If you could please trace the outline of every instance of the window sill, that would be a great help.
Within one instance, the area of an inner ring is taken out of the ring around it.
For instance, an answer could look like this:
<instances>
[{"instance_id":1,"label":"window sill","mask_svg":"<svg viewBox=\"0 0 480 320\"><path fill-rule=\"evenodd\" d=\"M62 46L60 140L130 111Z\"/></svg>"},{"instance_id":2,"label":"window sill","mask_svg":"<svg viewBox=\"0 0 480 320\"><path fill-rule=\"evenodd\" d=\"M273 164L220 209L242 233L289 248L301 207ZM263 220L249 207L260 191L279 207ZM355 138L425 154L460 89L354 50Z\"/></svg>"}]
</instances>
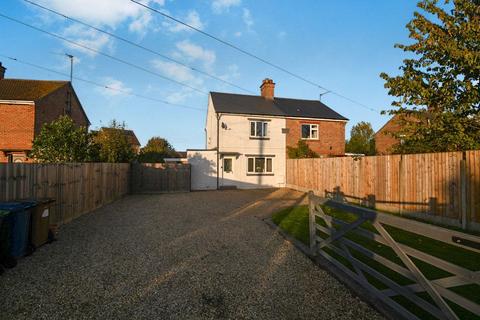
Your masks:
<instances>
[{"instance_id":1,"label":"window sill","mask_svg":"<svg viewBox=\"0 0 480 320\"><path fill-rule=\"evenodd\" d=\"M306 141L310 140L317 141L320 139L318 138L301 138L301 140L308 140Z\"/></svg>"},{"instance_id":2,"label":"window sill","mask_svg":"<svg viewBox=\"0 0 480 320\"><path fill-rule=\"evenodd\" d=\"M274 176L274 173L247 173L247 176Z\"/></svg>"},{"instance_id":3,"label":"window sill","mask_svg":"<svg viewBox=\"0 0 480 320\"><path fill-rule=\"evenodd\" d=\"M250 136L250 140L270 140L270 138L268 137L254 137Z\"/></svg>"}]
</instances>

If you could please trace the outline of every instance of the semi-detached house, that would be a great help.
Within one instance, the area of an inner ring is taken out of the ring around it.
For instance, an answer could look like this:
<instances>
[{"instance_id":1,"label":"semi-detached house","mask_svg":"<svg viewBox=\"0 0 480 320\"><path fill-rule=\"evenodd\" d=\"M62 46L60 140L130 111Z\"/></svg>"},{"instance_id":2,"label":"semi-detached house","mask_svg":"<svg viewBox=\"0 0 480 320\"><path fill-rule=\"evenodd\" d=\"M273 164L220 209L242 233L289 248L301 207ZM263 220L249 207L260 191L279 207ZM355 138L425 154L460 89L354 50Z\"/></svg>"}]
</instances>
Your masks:
<instances>
[{"instance_id":1,"label":"semi-detached house","mask_svg":"<svg viewBox=\"0 0 480 320\"><path fill-rule=\"evenodd\" d=\"M192 190L233 188L283 187L286 183L286 170L287 146L296 147L299 140L304 140L310 148L321 156L343 156L345 151L345 127L347 119L318 100L306 100L274 97L275 83L270 79L265 79L260 87L261 95L257 96L214 92L210 92L205 130L206 136L206 149L198 150L187 150L188 160L192 167Z\"/></svg>"},{"instance_id":2,"label":"semi-detached house","mask_svg":"<svg viewBox=\"0 0 480 320\"><path fill-rule=\"evenodd\" d=\"M29 162L33 161L29 156L34 140L38 135L43 125L51 122L66 114L71 117L77 126L89 127L90 122L70 82L66 81L33 80L19 79L10 79L4 78L6 68L0 62L0 162Z\"/></svg>"}]
</instances>

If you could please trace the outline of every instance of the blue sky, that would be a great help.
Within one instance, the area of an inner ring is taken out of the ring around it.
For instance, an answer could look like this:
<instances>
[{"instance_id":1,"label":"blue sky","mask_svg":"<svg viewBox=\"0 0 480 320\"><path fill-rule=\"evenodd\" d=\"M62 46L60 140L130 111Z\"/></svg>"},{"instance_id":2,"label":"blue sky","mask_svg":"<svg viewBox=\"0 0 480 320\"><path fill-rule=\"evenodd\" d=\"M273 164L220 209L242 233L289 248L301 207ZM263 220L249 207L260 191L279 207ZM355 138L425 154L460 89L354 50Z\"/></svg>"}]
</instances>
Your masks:
<instances>
[{"instance_id":1,"label":"blue sky","mask_svg":"<svg viewBox=\"0 0 480 320\"><path fill-rule=\"evenodd\" d=\"M168 13L323 86L378 110L387 109L392 101L383 86L385 82L378 77L381 72L396 74L406 55L392 46L396 43L408 42L408 33L405 27L416 8L416 0L325 1L209 0L188 1L184 0L142 0L151 6ZM63 53L75 55L74 75L131 93L202 109L198 110L182 108L148 100L74 80L75 89L92 123L92 130L114 119L126 122L128 128L133 129L144 145L151 136L160 136L168 139L177 150L204 147L204 127L207 96L158 77L66 43L0 17L1 54L17 58L65 73L69 73L69 62ZM276 96L317 100L322 90L233 50L200 34L186 29L127 0L32 0L57 11L114 33L254 92L258 92L261 79L268 77L276 82ZM238 89L179 66L87 28L41 10L23 1L10 0L1 2L0 13L15 18L135 64L154 72L188 84L205 92L214 91L245 93ZM352 125L360 121L370 121L375 130L379 129L389 118L331 94L322 96L322 101L349 119L347 136ZM0 57L0 61L8 68L6 78L67 79L57 74L40 70Z\"/></svg>"}]
</instances>

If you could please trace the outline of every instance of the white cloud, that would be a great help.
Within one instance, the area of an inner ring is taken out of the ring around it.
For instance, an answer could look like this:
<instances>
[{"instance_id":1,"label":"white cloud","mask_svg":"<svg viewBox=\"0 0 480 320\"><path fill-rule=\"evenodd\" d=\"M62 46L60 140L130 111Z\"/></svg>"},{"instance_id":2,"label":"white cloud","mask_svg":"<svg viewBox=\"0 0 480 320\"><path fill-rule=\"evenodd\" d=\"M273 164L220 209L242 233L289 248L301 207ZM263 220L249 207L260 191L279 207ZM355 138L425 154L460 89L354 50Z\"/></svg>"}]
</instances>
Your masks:
<instances>
[{"instance_id":1,"label":"white cloud","mask_svg":"<svg viewBox=\"0 0 480 320\"><path fill-rule=\"evenodd\" d=\"M106 85L108 88L103 89L98 87L98 91L102 94L108 97L130 94L132 91L132 89L128 87L121 81L117 79L115 79L111 77L108 77L104 78L102 83ZM107 89L110 88L112 89Z\"/></svg>"},{"instance_id":2,"label":"white cloud","mask_svg":"<svg viewBox=\"0 0 480 320\"><path fill-rule=\"evenodd\" d=\"M281 31L277 33L277 37L278 39L283 40L287 35L288 34L284 31Z\"/></svg>"},{"instance_id":3,"label":"white cloud","mask_svg":"<svg viewBox=\"0 0 480 320\"><path fill-rule=\"evenodd\" d=\"M176 80L182 82L189 82L195 79L195 78L192 72L189 68L179 65L173 62L168 62L157 59L152 61L152 65L159 71L163 74Z\"/></svg>"},{"instance_id":4,"label":"white cloud","mask_svg":"<svg viewBox=\"0 0 480 320\"><path fill-rule=\"evenodd\" d=\"M191 91L186 89L180 89L182 90L177 90L172 93L168 94L167 93L166 99L168 102L173 103L177 103L177 104L185 102L187 98L188 98L194 94L195 93Z\"/></svg>"},{"instance_id":5,"label":"white cloud","mask_svg":"<svg viewBox=\"0 0 480 320\"><path fill-rule=\"evenodd\" d=\"M242 32L240 31L238 31L234 33L234 36L238 37L242 36Z\"/></svg>"},{"instance_id":6,"label":"white cloud","mask_svg":"<svg viewBox=\"0 0 480 320\"><path fill-rule=\"evenodd\" d=\"M214 0L212 3L212 9L214 13L219 14L229 10L231 8L229 7L237 6L241 4L241 0Z\"/></svg>"},{"instance_id":7,"label":"white cloud","mask_svg":"<svg viewBox=\"0 0 480 320\"><path fill-rule=\"evenodd\" d=\"M149 25L152 20L152 16L150 12L144 12L144 13L140 15L140 17L136 19L129 24L129 31L134 32L136 32L143 36L145 36L147 29Z\"/></svg>"},{"instance_id":8,"label":"white cloud","mask_svg":"<svg viewBox=\"0 0 480 320\"><path fill-rule=\"evenodd\" d=\"M245 8L243 8L243 16L242 14L243 21L245 24L248 30L250 31L254 24L253 18L249 9Z\"/></svg>"},{"instance_id":9,"label":"white cloud","mask_svg":"<svg viewBox=\"0 0 480 320\"><path fill-rule=\"evenodd\" d=\"M127 19L135 19L141 16L142 13L145 9L134 3L129 1L107 0L97 1L99 0L71 0L67 1L63 0L40 0L39 3L69 16L80 19L89 23L97 25L107 25L113 28ZM159 5L163 2L161 1L153 1ZM148 0L144 3L150 3L150 1Z\"/></svg>"},{"instance_id":10,"label":"white cloud","mask_svg":"<svg viewBox=\"0 0 480 320\"><path fill-rule=\"evenodd\" d=\"M227 73L219 77L223 79L223 80L230 81L239 77L240 75L239 69L238 65L234 64L230 64L232 65L227 66Z\"/></svg>"},{"instance_id":11,"label":"white cloud","mask_svg":"<svg viewBox=\"0 0 480 320\"><path fill-rule=\"evenodd\" d=\"M87 27L76 24L77 25L71 25L63 31L63 36L74 42L89 48L96 50L101 50L104 46L111 45L111 39L106 35L102 33L96 31ZM94 56L97 54L90 50L69 43L65 43L67 47L84 53L90 56Z\"/></svg>"},{"instance_id":12,"label":"white cloud","mask_svg":"<svg viewBox=\"0 0 480 320\"><path fill-rule=\"evenodd\" d=\"M203 86L204 82L202 78L196 76L191 69L182 66L171 62L167 62L156 59L151 61L152 64L155 69L164 75L174 79L177 81L187 84L192 87L204 90ZM172 103L180 103L184 102L188 98L199 93L187 87L181 87L170 93L165 94L166 100Z\"/></svg>"},{"instance_id":13,"label":"white cloud","mask_svg":"<svg viewBox=\"0 0 480 320\"><path fill-rule=\"evenodd\" d=\"M179 19L184 21L188 24L196 28L201 30L204 28L204 24L201 19L197 11L193 10L192 10L184 17L185 18ZM192 29L184 25L175 22L165 21L164 20L163 25L163 26L167 28L169 31L174 32L189 31L193 31Z\"/></svg>"},{"instance_id":14,"label":"white cloud","mask_svg":"<svg viewBox=\"0 0 480 320\"><path fill-rule=\"evenodd\" d=\"M216 55L214 51L206 49L187 40L185 40L176 43L176 46L179 51L179 53L185 57L190 61L199 61L203 63L207 68L211 67L214 63L216 59Z\"/></svg>"},{"instance_id":15,"label":"white cloud","mask_svg":"<svg viewBox=\"0 0 480 320\"><path fill-rule=\"evenodd\" d=\"M146 34L153 20L152 14L144 8L130 1L108 0L71 0L67 1L63 0L38 0L38 3L73 18L80 20L98 27L107 27L114 30L122 23L128 23L128 28L130 32L138 33L143 36ZM90 33L85 39L81 38L80 34L86 34L86 30L80 30L79 34L74 35L74 25L70 25L68 33L84 44L91 44L93 39ZM49 23L53 21L64 21L64 19L52 14L46 15L44 10L39 10L38 13L40 18ZM148 5L164 6L164 0L142 0L142 2ZM98 36L99 43L94 45L95 49L99 49L113 40L107 40L103 37Z\"/></svg>"}]
</instances>

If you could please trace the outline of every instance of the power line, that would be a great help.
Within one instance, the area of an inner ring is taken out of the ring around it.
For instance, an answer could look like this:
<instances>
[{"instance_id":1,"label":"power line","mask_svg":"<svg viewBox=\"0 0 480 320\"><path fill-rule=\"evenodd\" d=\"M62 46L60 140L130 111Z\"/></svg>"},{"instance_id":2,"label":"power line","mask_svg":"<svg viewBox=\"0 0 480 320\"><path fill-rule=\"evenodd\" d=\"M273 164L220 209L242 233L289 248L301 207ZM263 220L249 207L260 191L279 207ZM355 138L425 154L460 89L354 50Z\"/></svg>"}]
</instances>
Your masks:
<instances>
[{"instance_id":1,"label":"power line","mask_svg":"<svg viewBox=\"0 0 480 320\"><path fill-rule=\"evenodd\" d=\"M272 67L285 73L309 84L320 89L327 91L337 96L360 106L374 112L380 112L377 110L359 102L327 88L304 77L288 70L263 58L262 58L239 47L216 36L206 32L198 28L176 18L168 14L136 0L129 0L132 2L147 9L163 16L164 17L182 25L216 41L231 48Z\"/></svg>"},{"instance_id":2,"label":"power line","mask_svg":"<svg viewBox=\"0 0 480 320\"><path fill-rule=\"evenodd\" d=\"M128 90L124 90L112 87L108 85L85 79L75 76L71 77L76 80L96 86L101 88L119 92L128 95L133 96L152 101L159 102L172 106L189 109L200 111L206 111L202 108L188 106L169 102L168 101L139 94L137 94ZM58 74L67 77L71 76L69 74L58 71L39 65L30 62L6 55L0 53L0 56L14 61L29 66L46 71Z\"/></svg>"},{"instance_id":3,"label":"power line","mask_svg":"<svg viewBox=\"0 0 480 320\"><path fill-rule=\"evenodd\" d=\"M226 80L207 72L172 58L161 53L157 51L144 46L127 39L105 30L94 26L77 19L73 18L62 13L36 3L29 0L23 0L26 2L37 7L62 17L69 20L85 26L107 35L118 40L143 50L150 53L154 54L164 59L175 63L191 70L199 73L203 75L224 83L241 90L250 93L254 94L254 92L250 90L244 88Z\"/></svg>"},{"instance_id":4,"label":"power line","mask_svg":"<svg viewBox=\"0 0 480 320\"><path fill-rule=\"evenodd\" d=\"M34 26L14 18L7 16L0 12L0 17L4 18L17 23L59 39L92 52L96 53L118 62L148 73L154 75L163 79L177 84L186 87L195 91L203 94L208 95L208 93L200 89L194 87L182 82L173 79L162 75L158 73L143 67L124 60L98 50L76 42L68 39L62 36L48 31Z\"/></svg>"}]
</instances>

